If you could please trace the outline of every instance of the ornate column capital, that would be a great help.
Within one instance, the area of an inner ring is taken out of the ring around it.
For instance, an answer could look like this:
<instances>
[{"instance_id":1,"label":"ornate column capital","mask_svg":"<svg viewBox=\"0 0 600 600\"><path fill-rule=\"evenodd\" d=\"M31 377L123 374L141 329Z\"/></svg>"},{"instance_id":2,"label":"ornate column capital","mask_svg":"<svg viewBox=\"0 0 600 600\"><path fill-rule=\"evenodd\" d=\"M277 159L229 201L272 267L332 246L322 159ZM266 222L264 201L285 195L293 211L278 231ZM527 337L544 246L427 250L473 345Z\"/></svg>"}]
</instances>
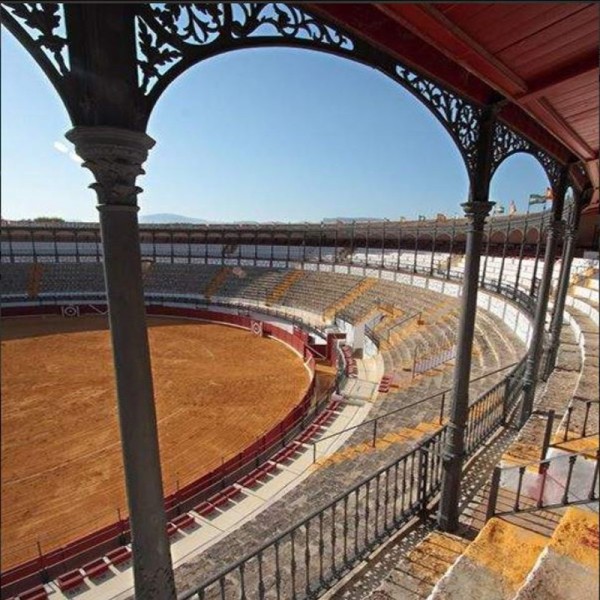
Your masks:
<instances>
[{"instance_id":1,"label":"ornate column capital","mask_svg":"<svg viewBox=\"0 0 600 600\"><path fill-rule=\"evenodd\" d=\"M66 138L75 145L76 152L84 161L82 166L89 169L94 175L96 182L88 186L97 192L99 206L115 206L137 208L137 196L143 189L135 185L137 176L145 174L142 165L147 159L149 150L154 146L155 141L145 133L126 129L100 126L94 127L79 126L72 129L65 134Z\"/></svg>"},{"instance_id":2,"label":"ornate column capital","mask_svg":"<svg viewBox=\"0 0 600 600\"><path fill-rule=\"evenodd\" d=\"M470 228L477 231L482 230L486 219L495 203L487 201L476 201L472 202L468 202L461 204L463 208L465 215L469 221Z\"/></svg>"}]
</instances>

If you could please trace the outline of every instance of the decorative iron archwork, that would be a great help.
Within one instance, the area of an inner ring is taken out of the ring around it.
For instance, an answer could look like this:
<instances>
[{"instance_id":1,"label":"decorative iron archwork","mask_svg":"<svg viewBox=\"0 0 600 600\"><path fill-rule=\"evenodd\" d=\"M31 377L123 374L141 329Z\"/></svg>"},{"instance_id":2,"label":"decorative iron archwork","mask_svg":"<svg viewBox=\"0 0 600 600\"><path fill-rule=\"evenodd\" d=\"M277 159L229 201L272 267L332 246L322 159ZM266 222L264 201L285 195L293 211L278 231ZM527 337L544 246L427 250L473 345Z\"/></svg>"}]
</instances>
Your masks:
<instances>
[{"instance_id":1,"label":"decorative iron archwork","mask_svg":"<svg viewBox=\"0 0 600 600\"><path fill-rule=\"evenodd\" d=\"M65 29L64 9L62 3L47 3L16 3L6 4L2 6L3 21L8 28L42 65L48 71L53 72L54 77L62 77L68 74L70 69L68 49L66 36L61 35Z\"/></svg>"},{"instance_id":2,"label":"decorative iron archwork","mask_svg":"<svg viewBox=\"0 0 600 600\"><path fill-rule=\"evenodd\" d=\"M140 7L136 19L138 52L139 84L143 94L148 97L152 105L165 88L180 72L202 60L228 50L244 47L278 45L305 47L339 53L348 54L354 49L354 43L349 36L324 23L300 8L280 3L230 3L158 4L154 3Z\"/></svg>"},{"instance_id":3,"label":"decorative iron archwork","mask_svg":"<svg viewBox=\"0 0 600 600\"><path fill-rule=\"evenodd\" d=\"M464 159L470 176L475 172L477 157L477 144L479 139L481 108L402 65L396 65L393 77L409 91L419 98L429 108L448 131L455 141Z\"/></svg>"},{"instance_id":4,"label":"decorative iron archwork","mask_svg":"<svg viewBox=\"0 0 600 600\"><path fill-rule=\"evenodd\" d=\"M379 64L375 57L378 53L360 41L298 7L281 3L223 3L215 4L190 4L153 4L140 6L136 19L138 52L138 72L139 86L151 109L161 93L180 73L194 64L219 53L244 47L287 46L310 48L335 54L371 65L391 77L423 102L436 116L454 139L464 159L470 176L474 173L481 108L406 67L381 55Z\"/></svg>"},{"instance_id":5,"label":"decorative iron archwork","mask_svg":"<svg viewBox=\"0 0 600 600\"><path fill-rule=\"evenodd\" d=\"M490 176L491 177L502 162L510 156L519 152L528 153L537 159L546 173L553 191L557 190L562 167L561 163L527 139L515 132L503 123L497 120L494 130L492 165Z\"/></svg>"}]
</instances>

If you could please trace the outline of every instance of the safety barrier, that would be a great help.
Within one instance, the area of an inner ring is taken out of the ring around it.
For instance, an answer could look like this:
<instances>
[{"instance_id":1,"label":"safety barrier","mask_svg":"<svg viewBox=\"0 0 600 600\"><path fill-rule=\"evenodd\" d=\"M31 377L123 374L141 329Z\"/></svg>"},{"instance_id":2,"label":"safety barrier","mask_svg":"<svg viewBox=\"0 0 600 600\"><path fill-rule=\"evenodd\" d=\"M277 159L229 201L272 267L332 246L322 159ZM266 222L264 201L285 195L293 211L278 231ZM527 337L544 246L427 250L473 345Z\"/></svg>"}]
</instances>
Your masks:
<instances>
[{"instance_id":1,"label":"safety barrier","mask_svg":"<svg viewBox=\"0 0 600 600\"><path fill-rule=\"evenodd\" d=\"M496 466L493 472L486 514L486 521L494 517L547 508L556 508L570 505L587 504L598 500L599 451L596 449L594 457L584 453L562 453L538 462L508 467ZM591 485L584 487L583 482L591 481Z\"/></svg>"}]
</instances>

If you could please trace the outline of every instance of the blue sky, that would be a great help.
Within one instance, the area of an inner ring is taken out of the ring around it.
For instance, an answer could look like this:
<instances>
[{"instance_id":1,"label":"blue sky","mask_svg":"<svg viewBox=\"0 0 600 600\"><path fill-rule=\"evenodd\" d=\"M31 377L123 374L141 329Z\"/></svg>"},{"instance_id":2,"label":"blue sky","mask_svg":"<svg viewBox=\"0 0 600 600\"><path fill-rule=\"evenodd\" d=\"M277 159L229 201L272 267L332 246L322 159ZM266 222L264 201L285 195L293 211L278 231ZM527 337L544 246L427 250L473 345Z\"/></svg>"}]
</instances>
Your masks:
<instances>
[{"instance_id":1,"label":"blue sky","mask_svg":"<svg viewBox=\"0 0 600 600\"><path fill-rule=\"evenodd\" d=\"M145 191L140 197L141 214L170 212L213 221L315 221L332 217L361 217L388 218L461 214L460 203L467 199L467 177L463 162L449 135L425 107L402 87L369 67L317 52L287 49L254 49L224 54L193 67L174 82L160 98L151 117L148 132L157 142L145 166L147 174L137 180ZM77 220L97 221L94 193L86 188L92 181L91 174L80 166L63 134L72 126L54 88L19 43L3 27L1 66L1 117L2 217L12 219L51 215ZM529 193L542 193L548 183L544 172L532 157L517 154L500 166L491 184L491 198L507 206L512 199L524 210Z\"/></svg>"}]
</instances>

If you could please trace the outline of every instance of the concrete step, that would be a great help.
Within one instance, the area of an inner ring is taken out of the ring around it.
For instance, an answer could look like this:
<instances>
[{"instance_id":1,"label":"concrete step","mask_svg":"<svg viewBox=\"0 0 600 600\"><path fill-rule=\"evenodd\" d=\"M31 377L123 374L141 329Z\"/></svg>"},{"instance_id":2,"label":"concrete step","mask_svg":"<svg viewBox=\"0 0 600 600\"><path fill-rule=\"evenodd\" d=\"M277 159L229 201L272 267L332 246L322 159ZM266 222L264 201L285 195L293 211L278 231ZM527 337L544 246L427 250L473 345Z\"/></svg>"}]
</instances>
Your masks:
<instances>
[{"instance_id":1,"label":"concrete step","mask_svg":"<svg viewBox=\"0 0 600 600\"><path fill-rule=\"evenodd\" d=\"M369 598L369 600L385 597L395 600L420 600L428 595L436 583L463 552L469 543L458 536L442 532L432 532L400 561L388 575L384 581Z\"/></svg>"},{"instance_id":2,"label":"concrete step","mask_svg":"<svg viewBox=\"0 0 600 600\"><path fill-rule=\"evenodd\" d=\"M514 596L514 600L594 600L599 597L598 532L598 514L590 511L570 507L562 518L551 539L524 583Z\"/></svg>"},{"instance_id":3,"label":"concrete step","mask_svg":"<svg viewBox=\"0 0 600 600\"><path fill-rule=\"evenodd\" d=\"M549 538L498 518L491 518L481 530L475 539L442 578L438 582L427 600L463 600L473 598L484 600L511 600L522 585L549 541Z\"/></svg>"}]
</instances>

